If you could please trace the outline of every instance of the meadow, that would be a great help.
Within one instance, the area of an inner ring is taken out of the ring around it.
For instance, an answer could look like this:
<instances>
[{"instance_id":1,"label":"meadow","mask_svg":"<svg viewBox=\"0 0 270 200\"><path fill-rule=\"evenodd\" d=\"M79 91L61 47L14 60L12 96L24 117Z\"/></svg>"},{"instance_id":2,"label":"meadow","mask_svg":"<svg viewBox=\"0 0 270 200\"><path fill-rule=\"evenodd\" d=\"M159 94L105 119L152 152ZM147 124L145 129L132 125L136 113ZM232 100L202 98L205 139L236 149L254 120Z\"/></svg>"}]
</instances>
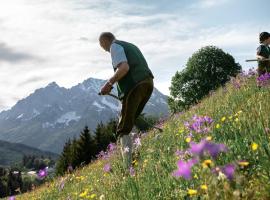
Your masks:
<instances>
[{"instance_id":1,"label":"meadow","mask_svg":"<svg viewBox=\"0 0 270 200\"><path fill-rule=\"evenodd\" d=\"M58 177L29 193L16 196L15 200L81 200L85 199L118 200L124 199L129 200L163 200L186 199L256 199L261 200L270 198L270 142L270 88L269 79L265 77L258 80L254 72L250 71L240 74L237 78L233 78L226 85L211 93L200 102L186 111L173 115L157 124L165 130L161 133L154 130L143 134L141 138L136 138L135 143L137 155L133 163L133 167L128 170L123 169L119 146L114 144L110 144L107 151L100 154L98 160L73 172L62 177Z\"/></svg>"}]
</instances>

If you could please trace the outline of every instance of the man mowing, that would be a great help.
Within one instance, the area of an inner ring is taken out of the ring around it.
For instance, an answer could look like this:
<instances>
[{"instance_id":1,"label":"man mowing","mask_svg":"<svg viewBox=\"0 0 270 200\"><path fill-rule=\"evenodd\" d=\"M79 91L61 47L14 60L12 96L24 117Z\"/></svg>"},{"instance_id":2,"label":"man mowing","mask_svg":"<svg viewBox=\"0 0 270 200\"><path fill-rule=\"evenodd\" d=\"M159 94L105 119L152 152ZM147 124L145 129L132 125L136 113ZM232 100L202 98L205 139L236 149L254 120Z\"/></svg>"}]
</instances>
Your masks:
<instances>
[{"instance_id":1,"label":"man mowing","mask_svg":"<svg viewBox=\"0 0 270 200\"><path fill-rule=\"evenodd\" d=\"M114 75L102 86L100 94L104 95L109 94L115 82L117 85L118 96L122 103L121 116L119 120L116 134L120 137L121 151L124 163L127 168L131 167L132 159L132 138L130 134L135 122L135 119L141 114L153 91L153 79L154 77L141 51L133 44L123 41L117 40L113 34L109 32L102 32L99 38L100 45L105 51L110 52L114 71Z\"/></svg>"}]
</instances>

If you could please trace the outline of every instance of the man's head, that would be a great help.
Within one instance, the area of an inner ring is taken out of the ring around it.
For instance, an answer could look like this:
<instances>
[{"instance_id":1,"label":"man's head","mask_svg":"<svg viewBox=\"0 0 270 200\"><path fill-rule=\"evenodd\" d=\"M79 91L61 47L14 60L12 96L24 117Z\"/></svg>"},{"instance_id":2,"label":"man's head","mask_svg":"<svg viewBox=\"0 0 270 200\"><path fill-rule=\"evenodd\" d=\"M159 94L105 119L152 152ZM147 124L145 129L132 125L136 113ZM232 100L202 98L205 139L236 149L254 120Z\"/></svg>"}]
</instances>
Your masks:
<instances>
[{"instance_id":1,"label":"man's head","mask_svg":"<svg viewBox=\"0 0 270 200\"><path fill-rule=\"evenodd\" d=\"M270 33L266 32L262 32L262 34L261 32L259 37L260 43L269 44L270 44Z\"/></svg>"},{"instance_id":2,"label":"man's head","mask_svg":"<svg viewBox=\"0 0 270 200\"><path fill-rule=\"evenodd\" d=\"M115 38L115 37L112 33L108 32L103 32L102 34L101 32L99 39L100 45L104 50L109 52L110 51L110 47L112 43Z\"/></svg>"}]
</instances>

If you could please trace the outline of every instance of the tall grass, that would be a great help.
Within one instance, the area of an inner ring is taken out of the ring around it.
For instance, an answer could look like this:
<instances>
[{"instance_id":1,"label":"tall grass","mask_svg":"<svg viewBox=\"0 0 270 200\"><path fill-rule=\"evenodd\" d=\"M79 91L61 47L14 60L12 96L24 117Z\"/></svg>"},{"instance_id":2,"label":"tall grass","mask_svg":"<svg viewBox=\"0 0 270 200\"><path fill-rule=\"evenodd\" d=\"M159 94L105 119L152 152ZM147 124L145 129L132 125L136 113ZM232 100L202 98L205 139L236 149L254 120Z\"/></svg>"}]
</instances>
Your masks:
<instances>
[{"instance_id":1,"label":"tall grass","mask_svg":"<svg viewBox=\"0 0 270 200\"><path fill-rule=\"evenodd\" d=\"M138 199L146 200L189 199L270 199L270 147L269 142L270 130L270 87L257 87L256 78L241 76L214 92L186 112L174 115L163 124L164 133L152 131L142 137L138 158L134 163L135 175L131 175L123 168L119 148L107 159L100 159L87 166L77 170L73 173L60 177L33 191L16 197L16 199L26 200L37 199L51 200L84 199L101 199L116 200L125 199L129 200ZM216 160L206 156L200 159L198 164L192 168L192 180L172 177L172 172L177 169L176 163L180 158L174 154L178 150L184 150L189 148L190 140L197 143L202 139L206 137L213 142L225 144L228 148L227 152L221 153ZM184 123L191 120L194 115L211 117L215 121L211 124L210 131L204 134L194 134L189 139L189 130L185 127ZM212 170L229 163L233 164L236 168L233 180L229 180L221 174L217 175ZM212 160L208 167L204 167L200 164L207 159ZM112 169L108 172L104 172L103 168L108 162ZM245 161L246 165L239 165L239 161Z\"/></svg>"}]
</instances>

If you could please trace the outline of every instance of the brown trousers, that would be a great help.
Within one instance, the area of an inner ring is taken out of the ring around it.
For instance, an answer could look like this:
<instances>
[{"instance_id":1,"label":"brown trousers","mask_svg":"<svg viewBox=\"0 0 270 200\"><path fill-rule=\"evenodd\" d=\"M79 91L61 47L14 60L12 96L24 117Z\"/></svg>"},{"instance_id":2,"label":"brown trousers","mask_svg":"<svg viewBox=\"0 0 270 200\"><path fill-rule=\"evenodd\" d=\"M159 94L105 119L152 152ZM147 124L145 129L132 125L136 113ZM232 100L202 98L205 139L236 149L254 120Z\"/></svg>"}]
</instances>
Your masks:
<instances>
[{"instance_id":1,"label":"brown trousers","mask_svg":"<svg viewBox=\"0 0 270 200\"><path fill-rule=\"evenodd\" d=\"M119 136L128 135L131 131L134 125L135 121L136 118L140 115L144 108L146 104L150 98L153 91L154 86L153 82L153 78L148 78L138 83L134 88L129 91L127 95L125 95L122 101L122 104L121 117L120 117L117 129L117 135Z\"/></svg>"}]
</instances>

